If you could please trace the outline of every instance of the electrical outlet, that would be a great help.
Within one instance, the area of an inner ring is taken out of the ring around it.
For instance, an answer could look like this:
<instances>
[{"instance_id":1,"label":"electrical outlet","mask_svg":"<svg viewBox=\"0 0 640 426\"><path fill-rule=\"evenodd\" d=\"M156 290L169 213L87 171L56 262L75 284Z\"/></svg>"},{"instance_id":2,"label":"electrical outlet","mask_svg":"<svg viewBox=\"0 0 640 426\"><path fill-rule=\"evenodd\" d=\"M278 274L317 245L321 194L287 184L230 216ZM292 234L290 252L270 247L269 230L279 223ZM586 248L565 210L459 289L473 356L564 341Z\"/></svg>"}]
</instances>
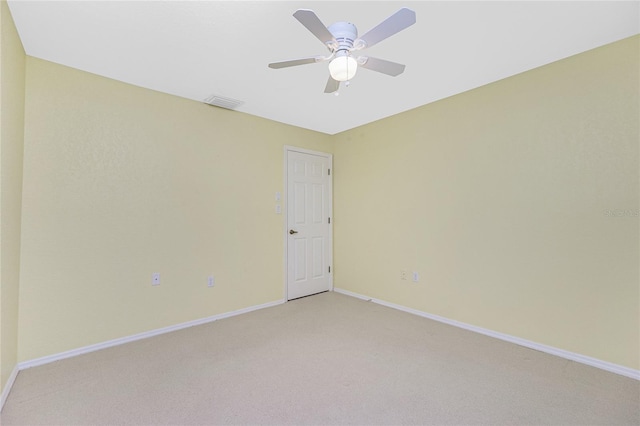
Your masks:
<instances>
[{"instance_id":1,"label":"electrical outlet","mask_svg":"<svg viewBox=\"0 0 640 426\"><path fill-rule=\"evenodd\" d=\"M214 276L209 276L208 279L208 287L214 287L215 283L215 281Z\"/></svg>"},{"instance_id":2,"label":"electrical outlet","mask_svg":"<svg viewBox=\"0 0 640 426\"><path fill-rule=\"evenodd\" d=\"M419 273L414 271L413 273L412 271L412 281L417 283L418 281L419 283Z\"/></svg>"},{"instance_id":3,"label":"electrical outlet","mask_svg":"<svg viewBox=\"0 0 640 426\"><path fill-rule=\"evenodd\" d=\"M160 285L160 273L153 273L152 276L152 285L155 286Z\"/></svg>"},{"instance_id":4,"label":"electrical outlet","mask_svg":"<svg viewBox=\"0 0 640 426\"><path fill-rule=\"evenodd\" d=\"M405 270L401 270L400 275L401 280L407 280L407 271Z\"/></svg>"}]
</instances>

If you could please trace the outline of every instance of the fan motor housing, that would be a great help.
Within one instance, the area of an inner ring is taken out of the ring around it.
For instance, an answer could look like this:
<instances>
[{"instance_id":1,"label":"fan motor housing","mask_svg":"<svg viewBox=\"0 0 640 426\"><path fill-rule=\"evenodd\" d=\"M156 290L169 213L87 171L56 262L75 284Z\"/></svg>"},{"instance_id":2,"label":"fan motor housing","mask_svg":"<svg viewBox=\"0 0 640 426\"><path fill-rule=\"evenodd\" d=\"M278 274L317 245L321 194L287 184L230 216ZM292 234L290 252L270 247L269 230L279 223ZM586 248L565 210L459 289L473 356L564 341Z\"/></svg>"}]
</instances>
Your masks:
<instances>
[{"instance_id":1,"label":"fan motor housing","mask_svg":"<svg viewBox=\"0 0 640 426\"><path fill-rule=\"evenodd\" d=\"M338 47L335 51L345 50L349 50L353 48L354 41L357 39L357 29L355 25L351 23L347 22L336 22L328 27L329 32L332 34L338 43Z\"/></svg>"}]
</instances>

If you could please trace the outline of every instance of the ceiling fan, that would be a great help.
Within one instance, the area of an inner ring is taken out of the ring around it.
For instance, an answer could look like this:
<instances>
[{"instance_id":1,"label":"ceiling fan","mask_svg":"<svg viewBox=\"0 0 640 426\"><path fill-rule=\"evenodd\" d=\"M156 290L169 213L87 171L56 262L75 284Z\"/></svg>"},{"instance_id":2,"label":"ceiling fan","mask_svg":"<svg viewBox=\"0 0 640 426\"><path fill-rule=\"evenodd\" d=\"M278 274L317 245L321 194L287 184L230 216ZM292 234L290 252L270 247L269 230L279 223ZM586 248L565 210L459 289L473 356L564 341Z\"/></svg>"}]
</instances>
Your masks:
<instances>
[{"instance_id":1,"label":"ceiling fan","mask_svg":"<svg viewBox=\"0 0 640 426\"><path fill-rule=\"evenodd\" d=\"M336 22L327 28L312 10L302 9L296 11L293 16L322 42L331 53L327 56L317 56L285 61L270 63L269 68L277 69L306 64L329 61L329 69L330 75L324 91L326 93L336 92L343 80L347 85L360 67L395 77L404 71L405 65L381 59L365 56L354 57L353 53L368 48L414 24L416 20L415 12L407 8L402 8L360 37L358 35L356 26L348 22Z\"/></svg>"}]
</instances>

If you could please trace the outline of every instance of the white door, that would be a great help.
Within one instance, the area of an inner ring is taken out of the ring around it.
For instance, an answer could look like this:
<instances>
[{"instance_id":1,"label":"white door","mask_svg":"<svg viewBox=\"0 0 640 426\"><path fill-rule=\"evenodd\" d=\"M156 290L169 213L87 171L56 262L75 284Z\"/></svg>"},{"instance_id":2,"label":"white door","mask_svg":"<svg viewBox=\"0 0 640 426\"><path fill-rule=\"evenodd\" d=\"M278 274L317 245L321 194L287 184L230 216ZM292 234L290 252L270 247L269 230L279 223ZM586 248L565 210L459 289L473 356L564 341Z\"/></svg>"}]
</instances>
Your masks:
<instances>
[{"instance_id":1,"label":"white door","mask_svg":"<svg viewBox=\"0 0 640 426\"><path fill-rule=\"evenodd\" d=\"M287 148L287 235L287 299L289 300L329 290L332 288L331 256L332 252L331 197L332 191L331 162L331 154L304 152L297 151L293 148Z\"/></svg>"}]
</instances>

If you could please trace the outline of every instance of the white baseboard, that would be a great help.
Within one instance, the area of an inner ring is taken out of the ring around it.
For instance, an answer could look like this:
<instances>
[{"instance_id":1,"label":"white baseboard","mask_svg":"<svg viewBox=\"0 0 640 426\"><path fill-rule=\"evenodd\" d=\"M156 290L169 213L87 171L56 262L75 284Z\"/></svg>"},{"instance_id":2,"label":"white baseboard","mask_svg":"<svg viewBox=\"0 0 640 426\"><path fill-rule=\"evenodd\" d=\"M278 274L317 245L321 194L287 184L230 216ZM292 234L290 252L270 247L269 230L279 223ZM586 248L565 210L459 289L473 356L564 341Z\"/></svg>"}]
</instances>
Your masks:
<instances>
[{"instance_id":1,"label":"white baseboard","mask_svg":"<svg viewBox=\"0 0 640 426\"><path fill-rule=\"evenodd\" d=\"M17 364L12 371L0 395L0 412L1 412L8 397L12 387L17 377L19 369Z\"/></svg>"},{"instance_id":2,"label":"white baseboard","mask_svg":"<svg viewBox=\"0 0 640 426\"><path fill-rule=\"evenodd\" d=\"M346 290L338 288L334 288L335 292L339 293L392 308L437 321L443 323L499 339L505 341L564 358L634 379L640 380L640 370L637 370L616 364L557 348L506 334L483 328L461 322L392 303L382 300L373 298Z\"/></svg>"},{"instance_id":3,"label":"white baseboard","mask_svg":"<svg viewBox=\"0 0 640 426\"><path fill-rule=\"evenodd\" d=\"M55 354L27 361L21 362L17 365L17 370L22 370L33 367L84 354L115 346L171 332L186 328L204 324L219 320L254 311L279 305L286 301L284 299L276 301L253 306L200 319L186 322L125 337L111 340Z\"/></svg>"}]
</instances>

